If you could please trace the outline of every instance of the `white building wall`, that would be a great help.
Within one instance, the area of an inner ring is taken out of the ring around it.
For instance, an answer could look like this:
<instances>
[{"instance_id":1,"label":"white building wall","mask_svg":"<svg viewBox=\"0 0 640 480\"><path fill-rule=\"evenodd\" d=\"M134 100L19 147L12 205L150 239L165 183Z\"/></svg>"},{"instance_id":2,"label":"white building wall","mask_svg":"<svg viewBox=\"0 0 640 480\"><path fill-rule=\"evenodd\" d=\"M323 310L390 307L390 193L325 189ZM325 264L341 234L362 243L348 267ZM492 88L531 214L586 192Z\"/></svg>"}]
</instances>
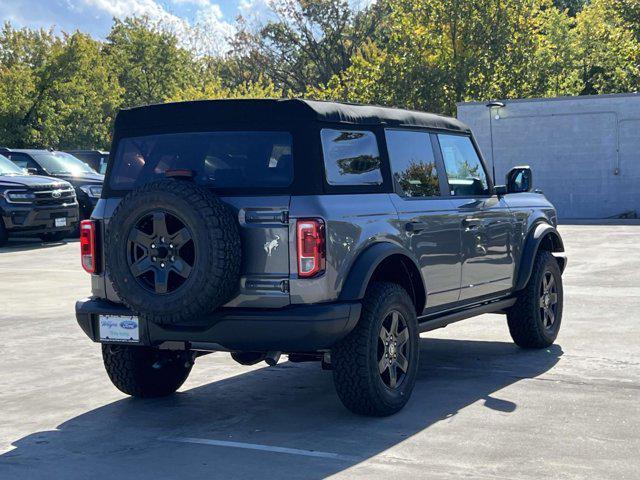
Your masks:
<instances>
[{"instance_id":1,"label":"white building wall","mask_svg":"<svg viewBox=\"0 0 640 480\"><path fill-rule=\"evenodd\" d=\"M504 176L511 167L517 165L530 165L533 169L534 187L542 190L557 207L560 218L607 218L634 211L640 216L640 94L628 94L521 100L503 100L504 107L489 109L485 103L462 103L458 105L458 118L470 126L489 166L494 162L498 184L504 183Z\"/></svg>"}]
</instances>

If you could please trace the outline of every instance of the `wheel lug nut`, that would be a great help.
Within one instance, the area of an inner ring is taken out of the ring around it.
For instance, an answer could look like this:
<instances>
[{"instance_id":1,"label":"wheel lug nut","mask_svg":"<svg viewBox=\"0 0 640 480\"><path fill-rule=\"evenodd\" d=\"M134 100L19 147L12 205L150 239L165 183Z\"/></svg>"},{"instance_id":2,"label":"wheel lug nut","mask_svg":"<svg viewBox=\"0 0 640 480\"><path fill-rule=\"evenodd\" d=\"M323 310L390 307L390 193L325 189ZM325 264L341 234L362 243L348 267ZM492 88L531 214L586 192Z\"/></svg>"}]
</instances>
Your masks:
<instances>
[{"instance_id":1,"label":"wheel lug nut","mask_svg":"<svg viewBox=\"0 0 640 480\"><path fill-rule=\"evenodd\" d=\"M155 244L151 244L151 248L154 248L155 250L156 246Z\"/></svg>"},{"instance_id":2,"label":"wheel lug nut","mask_svg":"<svg viewBox=\"0 0 640 480\"><path fill-rule=\"evenodd\" d=\"M154 262L156 262L157 258L156 257L152 257L151 260Z\"/></svg>"},{"instance_id":3,"label":"wheel lug nut","mask_svg":"<svg viewBox=\"0 0 640 480\"><path fill-rule=\"evenodd\" d=\"M175 256L171 256L170 259L172 262L175 261Z\"/></svg>"},{"instance_id":4,"label":"wheel lug nut","mask_svg":"<svg viewBox=\"0 0 640 480\"><path fill-rule=\"evenodd\" d=\"M169 244L169 248L174 248L174 245L173 244Z\"/></svg>"},{"instance_id":5,"label":"wheel lug nut","mask_svg":"<svg viewBox=\"0 0 640 480\"><path fill-rule=\"evenodd\" d=\"M163 268L165 267L165 263L161 263L160 265L162 269Z\"/></svg>"}]
</instances>

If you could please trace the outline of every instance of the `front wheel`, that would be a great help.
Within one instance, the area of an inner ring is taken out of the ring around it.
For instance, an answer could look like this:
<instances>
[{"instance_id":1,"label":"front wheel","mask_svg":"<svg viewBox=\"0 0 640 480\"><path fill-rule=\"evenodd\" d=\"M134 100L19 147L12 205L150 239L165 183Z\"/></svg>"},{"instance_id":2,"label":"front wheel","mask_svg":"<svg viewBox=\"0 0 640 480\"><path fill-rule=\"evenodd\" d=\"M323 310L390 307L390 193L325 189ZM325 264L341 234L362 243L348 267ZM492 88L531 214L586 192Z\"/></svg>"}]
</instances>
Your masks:
<instances>
[{"instance_id":1,"label":"front wheel","mask_svg":"<svg viewBox=\"0 0 640 480\"><path fill-rule=\"evenodd\" d=\"M135 397L150 398L166 396L175 392L186 380L192 368L192 360L185 352L165 351L150 347L102 344L102 350L104 366L112 383L122 392Z\"/></svg>"},{"instance_id":2,"label":"front wheel","mask_svg":"<svg viewBox=\"0 0 640 480\"><path fill-rule=\"evenodd\" d=\"M517 345L524 348L546 348L553 344L558 335L562 319L563 303L563 289L561 271L555 258L549 251L539 251L536 256L532 273L527 286L518 294L517 303L507 311L507 320L511 337Z\"/></svg>"},{"instance_id":3,"label":"front wheel","mask_svg":"<svg viewBox=\"0 0 640 480\"><path fill-rule=\"evenodd\" d=\"M371 285L365 296L361 318L353 331L333 348L331 354L334 382L339 397L345 406L354 413L372 416L385 416L393 414L402 409L409 399L415 384L419 359L419 338L415 308L407 292L397 284L382 282Z\"/></svg>"}]
</instances>

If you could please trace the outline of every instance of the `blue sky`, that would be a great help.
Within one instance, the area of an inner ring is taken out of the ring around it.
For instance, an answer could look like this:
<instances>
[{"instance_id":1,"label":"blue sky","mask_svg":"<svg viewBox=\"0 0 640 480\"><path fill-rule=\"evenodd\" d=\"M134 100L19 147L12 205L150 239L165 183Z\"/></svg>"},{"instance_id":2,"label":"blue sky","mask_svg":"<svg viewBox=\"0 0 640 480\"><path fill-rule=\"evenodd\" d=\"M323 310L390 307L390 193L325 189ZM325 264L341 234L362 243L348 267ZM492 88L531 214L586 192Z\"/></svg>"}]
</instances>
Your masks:
<instances>
[{"instance_id":1,"label":"blue sky","mask_svg":"<svg viewBox=\"0 0 640 480\"><path fill-rule=\"evenodd\" d=\"M197 25L205 26L208 34L223 36L233 31L233 22L238 14L242 13L246 16L259 15L263 12L266 0L0 0L0 21L10 21L14 26L39 27L49 28L54 25L57 30L73 31L77 29L90 34L97 38L103 38L108 33L113 17L123 18L129 15L146 15L174 28L178 33L187 27Z\"/></svg>"}]
</instances>

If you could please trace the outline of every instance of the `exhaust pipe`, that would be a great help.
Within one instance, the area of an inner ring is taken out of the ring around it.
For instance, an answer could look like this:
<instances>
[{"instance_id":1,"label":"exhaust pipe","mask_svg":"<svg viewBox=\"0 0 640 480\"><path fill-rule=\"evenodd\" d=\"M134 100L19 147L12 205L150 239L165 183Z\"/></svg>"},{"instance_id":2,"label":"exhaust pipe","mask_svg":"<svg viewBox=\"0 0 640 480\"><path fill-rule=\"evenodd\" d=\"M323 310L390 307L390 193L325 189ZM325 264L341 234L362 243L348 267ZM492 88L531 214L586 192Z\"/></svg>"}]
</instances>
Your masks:
<instances>
[{"instance_id":1,"label":"exhaust pipe","mask_svg":"<svg viewBox=\"0 0 640 480\"><path fill-rule=\"evenodd\" d=\"M277 351L271 351L266 354L264 361L270 366L276 366L279 361L281 356L281 352Z\"/></svg>"}]
</instances>

